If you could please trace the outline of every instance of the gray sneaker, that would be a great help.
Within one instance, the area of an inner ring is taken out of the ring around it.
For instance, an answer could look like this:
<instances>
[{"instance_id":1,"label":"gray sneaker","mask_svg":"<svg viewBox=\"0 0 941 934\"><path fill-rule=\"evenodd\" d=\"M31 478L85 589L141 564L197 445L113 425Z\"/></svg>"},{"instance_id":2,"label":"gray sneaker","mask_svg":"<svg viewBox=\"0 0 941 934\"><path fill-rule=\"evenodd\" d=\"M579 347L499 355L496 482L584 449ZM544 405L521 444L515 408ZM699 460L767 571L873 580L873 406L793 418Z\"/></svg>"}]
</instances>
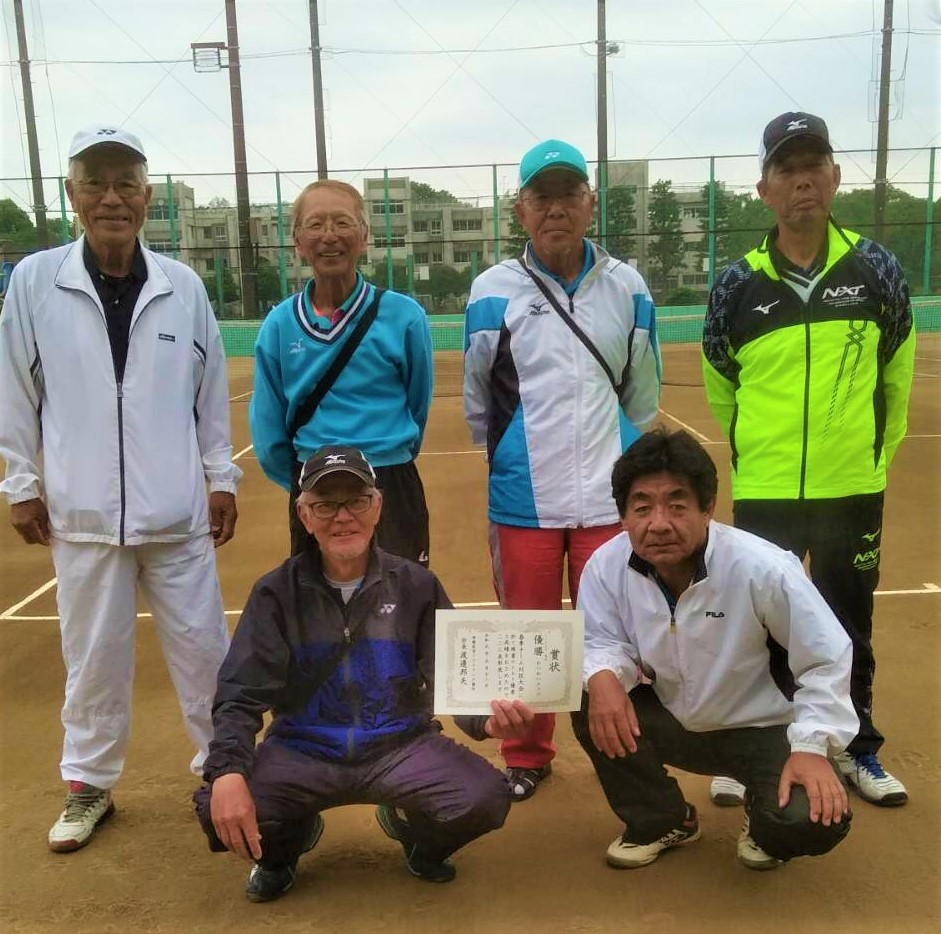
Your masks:
<instances>
[{"instance_id":1,"label":"gray sneaker","mask_svg":"<svg viewBox=\"0 0 941 934\"><path fill-rule=\"evenodd\" d=\"M114 813L114 805L110 790L101 789L82 782L70 781L64 809L48 834L48 847L55 852L71 852L85 846L90 840L98 825L104 821Z\"/></svg>"}]
</instances>

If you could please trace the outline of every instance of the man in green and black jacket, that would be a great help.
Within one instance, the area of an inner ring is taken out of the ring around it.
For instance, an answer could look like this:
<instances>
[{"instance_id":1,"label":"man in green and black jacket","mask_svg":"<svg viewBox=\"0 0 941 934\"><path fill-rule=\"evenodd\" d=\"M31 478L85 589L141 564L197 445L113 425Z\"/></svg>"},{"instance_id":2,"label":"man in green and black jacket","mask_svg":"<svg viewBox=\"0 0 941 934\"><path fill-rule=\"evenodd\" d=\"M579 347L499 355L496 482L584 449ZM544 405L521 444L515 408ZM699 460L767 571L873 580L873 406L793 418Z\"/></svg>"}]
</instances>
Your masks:
<instances>
[{"instance_id":1,"label":"man in green and black jacket","mask_svg":"<svg viewBox=\"0 0 941 934\"><path fill-rule=\"evenodd\" d=\"M810 559L810 575L853 641L852 695L861 730L837 763L862 798L880 805L902 805L908 800L904 785L882 768L876 755L884 740L872 722L872 683L875 664L871 645L873 594L878 581L883 503L887 469L904 435L913 372L915 337L908 287L897 259L881 245L840 227L828 213L841 178L823 119L806 113L784 113L765 127L759 156L761 176L756 189L778 222L759 246L722 273L710 296L703 337L703 372L709 405L730 440L735 524ZM714 781L713 799L723 790L724 778Z\"/></svg>"}]
</instances>

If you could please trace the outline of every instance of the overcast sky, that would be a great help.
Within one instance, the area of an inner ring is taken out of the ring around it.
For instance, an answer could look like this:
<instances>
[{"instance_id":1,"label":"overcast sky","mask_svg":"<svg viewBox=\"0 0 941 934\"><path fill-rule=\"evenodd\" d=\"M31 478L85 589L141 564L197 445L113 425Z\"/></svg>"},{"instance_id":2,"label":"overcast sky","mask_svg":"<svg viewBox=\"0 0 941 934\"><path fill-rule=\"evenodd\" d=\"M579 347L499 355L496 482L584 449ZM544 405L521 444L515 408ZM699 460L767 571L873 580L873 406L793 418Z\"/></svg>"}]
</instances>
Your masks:
<instances>
[{"instance_id":1,"label":"overcast sky","mask_svg":"<svg viewBox=\"0 0 941 934\"><path fill-rule=\"evenodd\" d=\"M319 0L330 173L354 181L388 168L500 163L498 185L513 188L519 155L541 138L562 137L596 159L596 0ZM720 161L717 174L739 185L754 184L759 132L769 119L786 110L808 110L826 118L836 149L867 150L874 146L875 88L884 0L607 0L607 36L622 48L609 62L609 158L653 159L748 153L749 159ZM226 40L224 0L24 0L43 175L65 172L65 152L74 129L99 120L125 124L143 139L153 179L170 173L195 184L198 200L232 193L230 179L195 179L195 173L231 173L233 164L228 73L196 74L189 43ZM307 0L237 0L249 169L254 172L282 171L286 199L316 172ZM892 147L924 147L941 144L941 0L895 0ZM0 195L26 203L27 187L8 180L29 175L18 66L12 0L3 0L2 149ZM408 174L464 196L490 194L490 173L483 170L443 169ZM708 178L707 162L653 162L650 179L671 177L691 184ZM927 180L927 155L894 155L889 177L908 184ZM864 185L875 173L870 153L841 157L846 182ZM252 201L273 197L270 178L252 182Z\"/></svg>"}]
</instances>

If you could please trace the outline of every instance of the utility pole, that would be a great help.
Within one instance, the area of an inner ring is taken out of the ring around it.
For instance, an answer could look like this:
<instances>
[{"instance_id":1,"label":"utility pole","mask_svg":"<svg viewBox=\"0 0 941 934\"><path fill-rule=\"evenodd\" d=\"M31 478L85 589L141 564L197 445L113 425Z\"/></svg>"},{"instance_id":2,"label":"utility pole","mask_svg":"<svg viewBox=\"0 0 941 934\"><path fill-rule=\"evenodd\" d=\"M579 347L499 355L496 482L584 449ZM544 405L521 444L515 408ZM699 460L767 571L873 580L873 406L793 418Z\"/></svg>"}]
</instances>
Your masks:
<instances>
[{"instance_id":1,"label":"utility pole","mask_svg":"<svg viewBox=\"0 0 941 934\"><path fill-rule=\"evenodd\" d=\"M600 242L602 247L606 247L607 239L607 220L606 216L608 144L607 137L607 101L606 56L607 52L605 0L597 0L597 147L598 173Z\"/></svg>"},{"instance_id":2,"label":"utility pole","mask_svg":"<svg viewBox=\"0 0 941 934\"><path fill-rule=\"evenodd\" d=\"M877 133L876 171L874 198L874 238L881 243L883 236L887 181L888 131L888 116L891 67L891 55L893 24L893 0L884 0L884 18L882 34L882 48Z\"/></svg>"},{"instance_id":3,"label":"utility pole","mask_svg":"<svg viewBox=\"0 0 941 934\"><path fill-rule=\"evenodd\" d=\"M232 114L239 243L240 277L243 316L253 317L257 314L255 265L251 239L250 222L250 208L243 110L240 75L239 47L235 0L225 0L227 32L228 65Z\"/></svg>"},{"instance_id":4,"label":"utility pole","mask_svg":"<svg viewBox=\"0 0 941 934\"><path fill-rule=\"evenodd\" d=\"M309 0L309 10L314 99L314 113L318 179L327 179L327 162L325 138L323 96L321 69L321 50L319 33L318 10L317 0Z\"/></svg>"},{"instance_id":5,"label":"utility pole","mask_svg":"<svg viewBox=\"0 0 941 934\"><path fill-rule=\"evenodd\" d=\"M13 0L17 35L25 117L33 197L33 208L36 220L37 242L42 249L48 248L49 240L37 135L35 115L31 84L30 67L22 5L22 0Z\"/></svg>"}]
</instances>

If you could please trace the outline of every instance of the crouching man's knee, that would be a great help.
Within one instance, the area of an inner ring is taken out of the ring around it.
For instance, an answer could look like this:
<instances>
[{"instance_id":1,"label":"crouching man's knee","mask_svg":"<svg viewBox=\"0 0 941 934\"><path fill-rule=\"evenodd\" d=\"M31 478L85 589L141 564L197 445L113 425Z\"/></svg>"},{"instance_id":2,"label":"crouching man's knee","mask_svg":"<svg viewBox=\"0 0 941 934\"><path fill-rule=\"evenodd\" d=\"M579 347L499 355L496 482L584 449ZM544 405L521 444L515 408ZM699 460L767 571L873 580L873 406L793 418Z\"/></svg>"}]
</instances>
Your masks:
<instances>
[{"instance_id":1,"label":"crouching man's knee","mask_svg":"<svg viewBox=\"0 0 941 934\"><path fill-rule=\"evenodd\" d=\"M765 852L776 859L789 860L797 857L822 855L830 851L845 838L849 831L852 817L850 812L845 813L840 821L824 825L820 820L812 822L809 815L809 803L802 787L794 786L791 790L791 799L784 809L754 807L749 816L751 837Z\"/></svg>"}]
</instances>

